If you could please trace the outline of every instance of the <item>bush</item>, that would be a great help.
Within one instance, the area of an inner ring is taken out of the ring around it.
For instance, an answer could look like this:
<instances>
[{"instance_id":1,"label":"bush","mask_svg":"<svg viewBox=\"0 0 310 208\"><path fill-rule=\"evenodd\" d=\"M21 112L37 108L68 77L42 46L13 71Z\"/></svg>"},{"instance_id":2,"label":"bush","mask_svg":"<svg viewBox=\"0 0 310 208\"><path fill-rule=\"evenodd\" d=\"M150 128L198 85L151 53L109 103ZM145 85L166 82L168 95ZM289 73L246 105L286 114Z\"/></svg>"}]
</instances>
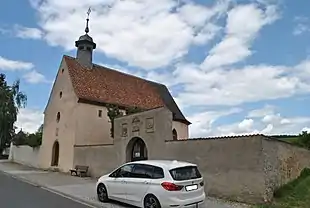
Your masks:
<instances>
[{"instance_id":1,"label":"bush","mask_svg":"<svg viewBox=\"0 0 310 208\"><path fill-rule=\"evenodd\" d=\"M41 145L42 143L42 137L40 135L36 134L29 134L27 139L26 142L27 145L34 148L35 147L37 147Z\"/></svg>"},{"instance_id":2,"label":"bush","mask_svg":"<svg viewBox=\"0 0 310 208\"><path fill-rule=\"evenodd\" d=\"M289 193L293 191L295 187L303 181L304 181L304 179L310 176L310 169L308 168L304 168L300 174L300 176L294 180L293 180L286 184L282 186L277 190L275 191L274 196L276 198L281 198L288 195Z\"/></svg>"},{"instance_id":3,"label":"bush","mask_svg":"<svg viewBox=\"0 0 310 208\"><path fill-rule=\"evenodd\" d=\"M42 127L40 127L38 131L36 133L28 134L25 133L21 130L19 133L14 136L12 141L15 146L18 146L27 145L34 148L40 146L42 143Z\"/></svg>"},{"instance_id":4,"label":"bush","mask_svg":"<svg viewBox=\"0 0 310 208\"><path fill-rule=\"evenodd\" d=\"M305 131L303 132L299 135L299 140L300 144L301 144L305 147L310 149L310 133L308 133Z\"/></svg>"},{"instance_id":5,"label":"bush","mask_svg":"<svg viewBox=\"0 0 310 208\"><path fill-rule=\"evenodd\" d=\"M16 146L26 145L27 135L21 130L15 135L14 136L12 140L13 144Z\"/></svg>"}]
</instances>

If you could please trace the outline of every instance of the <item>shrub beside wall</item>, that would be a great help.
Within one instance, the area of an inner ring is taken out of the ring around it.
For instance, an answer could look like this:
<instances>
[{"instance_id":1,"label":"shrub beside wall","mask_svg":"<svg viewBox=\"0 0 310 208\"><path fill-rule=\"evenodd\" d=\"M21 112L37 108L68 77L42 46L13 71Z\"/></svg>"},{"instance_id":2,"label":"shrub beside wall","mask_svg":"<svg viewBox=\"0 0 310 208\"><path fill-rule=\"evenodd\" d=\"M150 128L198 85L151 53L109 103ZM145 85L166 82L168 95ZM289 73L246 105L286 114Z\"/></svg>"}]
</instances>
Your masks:
<instances>
[{"instance_id":1,"label":"shrub beside wall","mask_svg":"<svg viewBox=\"0 0 310 208\"><path fill-rule=\"evenodd\" d=\"M26 145L34 148L37 147L41 146L42 142L42 132L40 131L35 132L37 133L33 133L31 134L25 133L21 130L18 134L15 135L12 141L13 145L18 146L22 146Z\"/></svg>"}]
</instances>

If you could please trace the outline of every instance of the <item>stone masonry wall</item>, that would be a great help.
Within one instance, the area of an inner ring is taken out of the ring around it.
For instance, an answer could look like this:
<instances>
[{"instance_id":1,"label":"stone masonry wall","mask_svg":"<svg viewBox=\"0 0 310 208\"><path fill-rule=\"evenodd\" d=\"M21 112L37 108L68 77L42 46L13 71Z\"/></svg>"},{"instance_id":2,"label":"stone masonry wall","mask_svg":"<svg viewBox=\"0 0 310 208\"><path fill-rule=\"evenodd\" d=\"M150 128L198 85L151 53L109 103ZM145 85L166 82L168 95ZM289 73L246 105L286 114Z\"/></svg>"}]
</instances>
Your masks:
<instances>
[{"instance_id":1,"label":"stone masonry wall","mask_svg":"<svg viewBox=\"0 0 310 208\"><path fill-rule=\"evenodd\" d=\"M295 146L288 143L273 139L269 139L265 138L262 143L263 145L263 151L265 167L264 169L266 190L266 201L270 201L272 199L274 190L299 176L302 170L306 167L310 168L310 151L306 149Z\"/></svg>"},{"instance_id":2,"label":"stone masonry wall","mask_svg":"<svg viewBox=\"0 0 310 208\"><path fill-rule=\"evenodd\" d=\"M206 192L210 195L242 202L251 202L255 203L264 201L264 197L265 191L263 169L262 151L262 141L261 136L253 136L251 137L244 137L228 139L229 138L218 139L198 140L176 141L170 141L166 143L166 148L165 153L162 151L166 159L176 159L196 163L204 176L206 185Z\"/></svg>"}]
</instances>

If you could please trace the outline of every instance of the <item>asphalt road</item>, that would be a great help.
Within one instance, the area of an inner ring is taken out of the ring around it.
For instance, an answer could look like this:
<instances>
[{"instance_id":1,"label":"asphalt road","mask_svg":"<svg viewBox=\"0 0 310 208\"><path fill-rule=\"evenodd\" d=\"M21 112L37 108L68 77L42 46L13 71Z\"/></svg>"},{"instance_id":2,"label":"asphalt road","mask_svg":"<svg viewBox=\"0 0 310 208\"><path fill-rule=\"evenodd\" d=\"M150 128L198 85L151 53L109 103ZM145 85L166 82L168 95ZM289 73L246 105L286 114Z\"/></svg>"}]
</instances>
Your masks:
<instances>
[{"instance_id":1,"label":"asphalt road","mask_svg":"<svg viewBox=\"0 0 310 208\"><path fill-rule=\"evenodd\" d=\"M88 206L78 203L66 198L60 196L38 187L33 186L29 184L18 180L4 174L0 172L0 207L3 208L89 208Z\"/></svg>"}]
</instances>

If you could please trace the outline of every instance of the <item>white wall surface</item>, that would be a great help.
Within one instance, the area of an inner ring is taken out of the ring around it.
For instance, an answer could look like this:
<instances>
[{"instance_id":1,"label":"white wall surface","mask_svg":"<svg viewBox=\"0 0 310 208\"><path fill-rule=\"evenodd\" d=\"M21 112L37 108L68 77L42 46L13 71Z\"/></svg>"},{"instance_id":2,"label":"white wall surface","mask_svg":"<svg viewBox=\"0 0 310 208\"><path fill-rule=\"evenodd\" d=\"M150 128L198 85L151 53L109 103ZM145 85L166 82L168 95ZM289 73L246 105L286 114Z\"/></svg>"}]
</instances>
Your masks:
<instances>
[{"instance_id":1,"label":"white wall surface","mask_svg":"<svg viewBox=\"0 0 310 208\"><path fill-rule=\"evenodd\" d=\"M29 146L15 146L12 144L11 143L9 158L10 161L21 164L33 167L39 167L39 154L40 148L33 148Z\"/></svg>"}]
</instances>

